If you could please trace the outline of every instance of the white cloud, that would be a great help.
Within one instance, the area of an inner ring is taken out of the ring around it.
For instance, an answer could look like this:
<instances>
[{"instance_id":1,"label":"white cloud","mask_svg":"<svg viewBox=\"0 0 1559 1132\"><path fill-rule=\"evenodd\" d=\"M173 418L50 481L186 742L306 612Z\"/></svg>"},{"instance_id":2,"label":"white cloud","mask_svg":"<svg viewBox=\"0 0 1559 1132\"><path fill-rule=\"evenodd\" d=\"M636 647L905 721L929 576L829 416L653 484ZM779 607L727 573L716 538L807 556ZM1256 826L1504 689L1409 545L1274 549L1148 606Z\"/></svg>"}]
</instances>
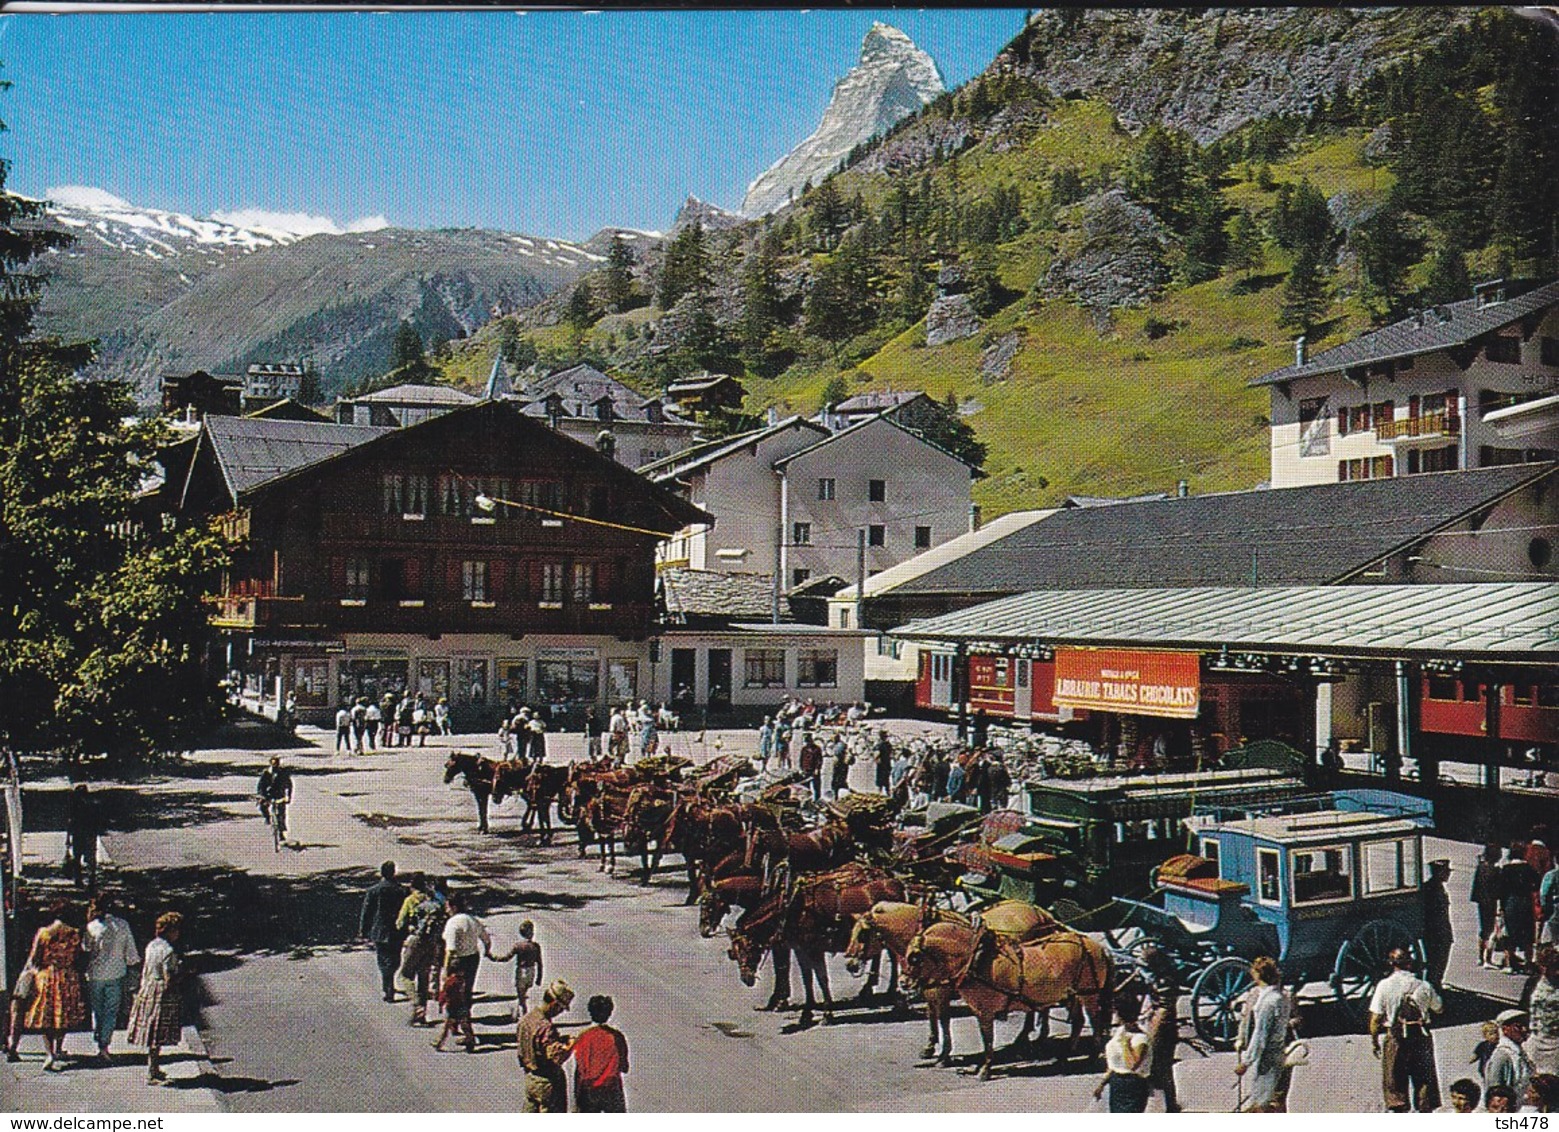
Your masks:
<instances>
[{"instance_id":1,"label":"white cloud","mask_svg":"<svg viewBox=\"0 0 1559 1132\"><path fill-rule=\"evenodd\" d=\"M248 229L299 237L317 234L340 234L347 231L355 232L372 231L389 226L387 219L381 215L358 218L343 226L329 217L302 212L284 212L252 208L213 211L211 219Z\"/></svg>"},{"instance_id":2,"label":"white cloud","mask_svg":"<svg viewBox=\"0 0 1559 1132\"><path fill-rule=\"evenodd\" d=\"M45 198L60 206L88 210L121 210L133 207L128 202L117 196L99 188L80 185L63 185L47 188Z\"/></svg>"}]
</instances>

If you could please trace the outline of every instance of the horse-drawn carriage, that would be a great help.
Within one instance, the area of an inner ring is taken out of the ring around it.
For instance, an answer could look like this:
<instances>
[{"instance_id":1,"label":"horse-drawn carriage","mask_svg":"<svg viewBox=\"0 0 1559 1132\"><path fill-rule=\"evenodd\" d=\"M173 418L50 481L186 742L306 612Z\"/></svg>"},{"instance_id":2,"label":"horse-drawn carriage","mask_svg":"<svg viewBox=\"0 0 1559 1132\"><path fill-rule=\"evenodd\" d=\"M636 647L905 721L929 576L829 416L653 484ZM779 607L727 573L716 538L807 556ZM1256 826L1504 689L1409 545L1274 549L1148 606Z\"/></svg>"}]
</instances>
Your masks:
<instances>
[{"instance_id":1,"label":"horse-drawn carriage","mask_svg":"<svg viewBox=\"0 0 1559 1132\"><path fill-rule=\"evenodd\" d=\"M1236 1036L1241 1002L1251 985L1249 961L1262 954L1278 959L1286 982L1297 991L1309 984L1326 983L1337 1000L1355 1011L1364 1010L1394 948L1404 946L1422 958L1422 834L1432 823L1432 805L1427 800L1379 790L1342 791L1291 800L1273 812L1225 818L1199 814L1187 821L1199 852L1172 857L1154 872L1155 896L1150 900L1115 899L1110 906L1108 935L1122 959L1143 963L1150 944L1166 956L1181 989L1190 995L1190 1016L1197 1034L1214 1047L1228 1048Z\"/></svg>"},{"instance_id":2,"label":"horse-drawn carriage","mask_svg":"<svg viewBox=\"0 0 1559 1132\"><path fill-rule=\"evenodd\" d=\"M995 843L987 866L972 870L961 879L962 888L982 899L1020 899L1049 908L1063 921L1084 928L1098 926L1089 914L1119 894L1147 894L1153 868L1186 845L1182 823L1196 811L1209 808L1244 809L1274 805L1305 792L1306 786L1291 764L1282 763L1190 773L1031 782L1027 785L1028 821Z\"/></svg>"}]
</instances>

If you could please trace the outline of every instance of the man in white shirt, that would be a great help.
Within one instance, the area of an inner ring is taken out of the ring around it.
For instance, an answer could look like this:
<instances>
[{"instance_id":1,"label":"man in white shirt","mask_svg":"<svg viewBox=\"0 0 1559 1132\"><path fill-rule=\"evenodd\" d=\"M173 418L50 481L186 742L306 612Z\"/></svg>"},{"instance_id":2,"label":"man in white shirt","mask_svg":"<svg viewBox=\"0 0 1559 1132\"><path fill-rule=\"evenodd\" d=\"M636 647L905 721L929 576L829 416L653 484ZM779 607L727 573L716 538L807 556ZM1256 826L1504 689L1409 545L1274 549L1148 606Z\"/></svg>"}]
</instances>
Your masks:
<instances>
[{"instance_id":1,"label":"man in white shirt","mask_svg":"<svg viewBox=\"0 0 1559 1132\"><path fill-rule=\"evenodd\" d=\"M468 990L474 998L476 978L482 953L491 950L491 940L488 930L483 922L466 911L463 897L451 892L446 902L448 916L443 933L446 971L463 970Z\"/></svg>"},{"instance_id":2,"label":"man in white shirt","mask_svg":"<svg viewBox=\"0 0 1559 1132\"><path fill-rule=\"evenodd\" d=\"M1513 1091L1518 1109L1523 1102L1534 1071L1533 1063L1522 1046L1530 1033L1528 1013L1515 1009L1503 1011L1496 1019L1502 1035L1484 1067L1485 1094L1491 1088L1503 1086Z\"/></svg>"},{"instance_id":3,"label":"man in white shirt","mask_svg":"<svg viewBox=\"0 0 1559 1132\"><path fill-rule=\"evenodd\" d=\"M113 1032L116 1027L123 994L124 983L130 967L138 967L142 961L128 923L113 913L114 902L110 894L102 892L92 904L82 946L89 957L86 979L99 1062L105 1064L110 1061L109 1049Z\"/></svg>"},{"instance_id":4,"label":"man in white shirt","mask_svg":"<svg viewBox=\"0 0 1559 1132\"><path fill-rule=\"evenodd\" d=\"M1433 1042L1429 1028L1431 1015L1443 1011L1443 1001L1431 985L1412 972L1412 956L1404 948L1395 948L1388 957L1393 971L1376 986L1370 1005L1369 1029L1373 1051L1382 1061L1382 1086L1387 1112L1433 1112L1441 1106Z\"/></svg>"}]
</instances>

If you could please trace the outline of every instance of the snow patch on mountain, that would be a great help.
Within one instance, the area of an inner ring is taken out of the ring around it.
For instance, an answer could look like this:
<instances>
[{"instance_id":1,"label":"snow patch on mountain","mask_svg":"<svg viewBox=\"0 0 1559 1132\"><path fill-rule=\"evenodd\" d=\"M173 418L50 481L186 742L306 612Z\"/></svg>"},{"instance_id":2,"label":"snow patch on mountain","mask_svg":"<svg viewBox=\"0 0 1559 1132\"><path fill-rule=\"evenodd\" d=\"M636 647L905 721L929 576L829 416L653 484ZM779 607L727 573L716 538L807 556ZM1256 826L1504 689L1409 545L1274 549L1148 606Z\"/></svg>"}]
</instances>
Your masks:
<instances>
[{"instance_id":1,"label":"snow patch on mountain","mask_svg":"<svg viewBox=\"0 0 1559 1132\"><path fill-rule=\"evenodd\" d=\"M882 133L941 94L946 88L934 60L899 29L875 22L863 40L859 63L836 84L817 131L750 183L740 212L749 217L759 217L782 207L809 182L816 184L839 165L854 147Z\"/></svg>"},{"instance_id":2,"label":"snow patch on mountain","mask_svg":"<svg viewBox=\"0 0 1559 1132\"><path fill-rule=\"evenodd\" d=\"M301 212L282 212L251 208L232 210L220 210L213 212L212 219L238 227L274 235L280 238L298 238L319 234L341 234L347 232L372 232L389 227L389 220L382 215L360 217L343 226L328 217Z\"/></svg>"}]
</instances>

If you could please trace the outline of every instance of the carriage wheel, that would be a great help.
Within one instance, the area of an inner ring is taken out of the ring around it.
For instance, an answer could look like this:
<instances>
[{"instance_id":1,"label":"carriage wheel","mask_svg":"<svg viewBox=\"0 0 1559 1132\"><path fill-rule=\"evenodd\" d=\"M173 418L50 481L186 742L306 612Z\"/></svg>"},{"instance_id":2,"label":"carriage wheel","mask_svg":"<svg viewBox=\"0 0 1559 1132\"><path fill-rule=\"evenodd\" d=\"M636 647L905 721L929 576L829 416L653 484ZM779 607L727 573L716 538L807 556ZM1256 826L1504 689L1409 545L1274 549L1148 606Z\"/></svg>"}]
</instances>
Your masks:
<instances>
[{"instance_id":1,"label":"carriage wheel","mask_svg":"<svg viewBox=\"0 0 1559 1132\"><path fill-rule=\"evenodd\" d=\"M1362 1021L1376 985L1385 974L1389 965L1388 955L1396 947L1407 948L1414 956L1416 965L1422 969L1423 953L1420 941L1401 925L1390 920L1371 920L1339 948L1331 984L1340 1003Z\"/></svg>"},{"instance_id":2,"label":"carriage wheel","mask_svg":"<svg viewBox=\"0 0 1559 1132\"><path fill-rule=\"evenodd\" d=\"M1253 984L1248 961L1238 957L1227 956L1214 962L1197 976L1192 987L1191 1000L1192 1019L1196 1033L1212 1047L1225 1050L1232 1048L1238 1032L1242 1000Z\"/></svg>"}]
</instances>

